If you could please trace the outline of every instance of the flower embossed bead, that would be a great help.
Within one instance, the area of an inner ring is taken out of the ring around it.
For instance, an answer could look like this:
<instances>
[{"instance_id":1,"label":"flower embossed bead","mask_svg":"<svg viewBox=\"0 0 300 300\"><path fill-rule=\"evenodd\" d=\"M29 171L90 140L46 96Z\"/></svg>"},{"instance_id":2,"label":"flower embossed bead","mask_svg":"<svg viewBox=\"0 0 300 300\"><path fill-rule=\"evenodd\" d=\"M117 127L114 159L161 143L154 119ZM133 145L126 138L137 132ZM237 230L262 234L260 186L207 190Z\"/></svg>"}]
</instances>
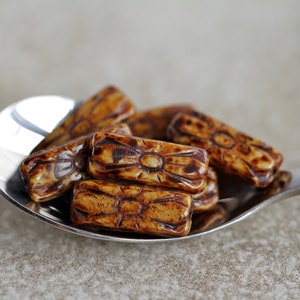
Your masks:
<instances>
[{"instance_id":1,"label":"flower embossed bead","mask_svg":"<svg viewBox=\"0 0 300 300\"><path fill-rule=\"evenodd\" d=\"M115 87L108 86L84 102L72 113L57 127L41 141L33 151L34 152L51 146L60 144L78 137L96 132L106 127L111 126L126 119L135 112L134 106L129 98L121 91Z\"/></svg>"},{"instance_id":2,"label":"flower embossed bead","mask_svg":"<svg viewBox=\"0 0 300 300\"><path fill-rule=\"evenodd\" d=\"M72 203L71 204L71 220L73 224L80 226L92 226L101 230L103 228L120 231L128 231L146 234L154 234L164 236L184 236L189 233L191 226L192 204L192 195L181 191L147 186L137 185L133 183L107 180L84 180L79 182L74 186Z\"/></svg>"},{"instance_id":3,"label":"flower embossed bead","mask_svg":"<svg viewBox=\"0 0 300 300\"><path fill-rule=\"evenodd\" d=\"M86 177L87 158L90 140L90 136L85 136L73 140L58 146L54 146L47 149L36 152L27 157L22 163L20 168L23 179L26 185L27 190L31 199L36 202L44 202L58 197L70 189L74 183Z\"/></svg>"},{"instance_id":4,"label":"flower embossed bead","mask_svg":"<svg viewBox=\"0 0 300 300\"><path fill-rule=\"evenodd\" d=\"M91 140L91 148L88 165L88 171L92 178L109 178L127 180L149 185L179 189L194 193L198 193L204 189L206 184L208 165L208 159L206 151L198 148L155 140L147 139L143 139L138 137L117 135L118 134L98 132L94 134Z\"/></svg>"},{"instance_id":5,"label":"flower embossed bead","mask_svg":"<svg viewBox=\"0 0 300 300\"><path fill-rule=\"evenodd\" d=\"M202 148L207 150L211 165L229 174L236 175L246 182L255 185L256 187L263 188L269 185L273 180L282 162L283 158L282 154L277 151L263 142L253 138L237 130L232 127L213 118L198 112L184 114L178 113L169 125L167 131L168 139L174 142Z\"/></svg>"}]
</instances>

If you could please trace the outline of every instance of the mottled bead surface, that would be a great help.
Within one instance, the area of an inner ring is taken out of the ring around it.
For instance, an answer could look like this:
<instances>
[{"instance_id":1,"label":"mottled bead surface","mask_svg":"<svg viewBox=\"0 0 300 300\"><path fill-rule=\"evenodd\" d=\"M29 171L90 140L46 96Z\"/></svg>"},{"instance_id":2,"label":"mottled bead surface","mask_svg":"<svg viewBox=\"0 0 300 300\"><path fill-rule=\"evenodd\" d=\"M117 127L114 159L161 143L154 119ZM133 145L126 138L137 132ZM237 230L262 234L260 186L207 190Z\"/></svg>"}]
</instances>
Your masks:
<instances>
[{"instance_id":1,"label":"mottled bead surface","mask_svg":"<svg viewBox=\"0 0 300 300\"><path fill-rule=\"evenodd\" d=\"M114 182L105 180L87 180L77 183L74 189L73 198L71 206L71 220L76 225L90 225L100 229L120 230L146 234L153 234L165 236L184 236L189 233L191 226L192 204L192 195L178 191L139 185L135 185L131 183Z\"/></svg>"},{"instance_id":2,"label":"mottled bead surface","mask_svg":"<svg viewBox=\"0 0 300 300\"><path fill-rule=\"evenodd\" d=\"M85 101L73 112L53 131L42 140L33 151L34 152L51 146L60 144L75 138L95 132L104 128L115 124L127 118L134 113L135 109L131 101L122 91L117 88L112 86L109 86L99 91L99 92Z\"/></svg>"},{"instance_id":3,"label":"mottled bead surface","mask_svg":"<svg viewBox=\"0 0 300 300\"><path fill-rule=\"evenodd\" d=\"M93 135L88 165L88 171L91 176L97 178L109 178L127 180L149 185L154 186L166 187L179 189L190 192L197 193L201 191L205 188L206 184L208 165L208 159L206 151L198 148L181 145L154 140L130 136L124 136L111 133L102 133L100 132Z\"/></svg>"},{"instance_id":4,"label":"mottled bead surface","mask_svg":"<svg viewBox=\"0 0 300 300\"><path fill-rule=\"evenodd\" d=\"M282 154L262 141L243 133L233 127L205 114L196 111L191 114L179 114L174 117L168 128L168 137L171 141L197 147L203 148L208 152L210 163L214 166L230 174L236 175L245 181L251 183L259 188L263 188L269 185L278 171L283 159Z\"/></svg>"},{"instance_id":5,"label":"mottled bead surface","mask_svg":"<svg viewBox=\"0 0 300 300\"><path fill-rule=\"evenodd\" d=\"M85 136L71 141L59 146L54 146L50 148L36 152L31 155L24 160L21 165L20 170L28 192L31 199L36 202L51 200L61 195L71 188L74 182L81 180L86 176L87 158L90 141L90 136Z\"/></svg>"}]
</instances>

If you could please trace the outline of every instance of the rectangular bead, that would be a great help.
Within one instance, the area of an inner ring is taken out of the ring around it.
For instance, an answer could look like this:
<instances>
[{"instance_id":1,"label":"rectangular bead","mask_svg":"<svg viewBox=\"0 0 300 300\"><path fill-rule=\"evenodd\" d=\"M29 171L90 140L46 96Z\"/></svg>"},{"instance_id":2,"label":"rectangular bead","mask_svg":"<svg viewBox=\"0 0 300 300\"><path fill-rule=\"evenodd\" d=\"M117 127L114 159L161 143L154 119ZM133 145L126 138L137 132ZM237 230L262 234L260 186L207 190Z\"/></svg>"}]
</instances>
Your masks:
<instances>
[{"instance_id":1,"label":"rectangular bead","mask_svg":"<svg viewBox=\"0 0 300 300\"><path fill-rule=\"evenodd\" d=\"M146 139L130 136L125 136L109 133L103 133L99 132L94 134L91 143L89 160L88 165L88 171L91 176L95 178L109 178L127 180L148 185L179 189L194 193L198 193L204 189L206 185L206 181L208 165L208 159L206 151L198 148L175 144L156 140Z\"/></svg>"},{"instance_id":2,"label":"rectangular bead","mask_svg":"<svg viewBox=\"0 0 300 300\"><path fill-rule=\"evenodd\" d=\"M249 136L224 123L221 122L216 119L198 112L190 114L179 114L174 117L168 128L167 133L168 139L174 142L206 149L209 155L210 164L227 173L239 176L243 180L256 186L256 187L263 188L267 186L271 183L281 164L283 159L282 154L263 142Z\"/></svg>"},{"instance_id":3,"label":"rectangular bead","mask_svg":"<svg viewBox=\"0 0 300 300\"><path fill-rule=\"evenodd\" d=\"M191 195L180 191L137 185L130 183L115 182L107 180L85 180L77 183L74 188L71 206L71 221L76 225L89 225L101 229L105 228L110 230L125 231L147 234L153 234L163 236L184 236L188 234L191 227L192 197Z\"/></svg>"},{"instance_id":4,"label":"rectangular bead","mask_svg":"<svg viewBox=\"0 0 300 300\"><path fill-rule=\"evenodd\" d=\"M217 203L219 199L219 192L217 174L215 170L211 167L209 167L208 170L207 177L207 181L206 188L201 192L193 195L193 213L196 213L206 211L212 209Z\"/></svg>"},{"instance_id":5,"label":"rectangular bead","mask_svg":"<svg viewBox=\"0 0 300 300\"><path fill-rule=\"evenodd\" d=\"M87 158L90 141L90 136L84 136L70 141L58 146L54 146L47 149L36 152L27 157L22 163L20 167L22 177L25 183L26 188L31 199L36 202L44 202L55 198L61 195L71 188L75 182L81 180L86 176Z\"/></svg>"},{"instance_id":6,"label":"rectangular bead","mask_svg":"<svg viewBox=\"0 0 300 300\"><path fill-rule=\"evenodd\" d=\"M129 98L121 91L114 87L110 86L105 88L84 102L57 127L40 142L32 152L47 148L47 147L60 144L78 137L96 132L105 127L113 125L126 119L135 112L134 106Z\"/></svg>"},{"instance_id":7,"label":"rectangular bead","mask_svg":"<svg viewBox=\"0 0 300 300\"><path fill-rule=\"evenodd\" d=\"M192 110L191 106L183 104L179 105L171 105L163 107L156 108L145 111L138 112L129 117L126 121L130 128L134 136L138 136L144 138L154 139L161 140L166 140L166 135L167 127L170 122L175 115L180 112L186 112Z\"/></svg>"}]
</instances>

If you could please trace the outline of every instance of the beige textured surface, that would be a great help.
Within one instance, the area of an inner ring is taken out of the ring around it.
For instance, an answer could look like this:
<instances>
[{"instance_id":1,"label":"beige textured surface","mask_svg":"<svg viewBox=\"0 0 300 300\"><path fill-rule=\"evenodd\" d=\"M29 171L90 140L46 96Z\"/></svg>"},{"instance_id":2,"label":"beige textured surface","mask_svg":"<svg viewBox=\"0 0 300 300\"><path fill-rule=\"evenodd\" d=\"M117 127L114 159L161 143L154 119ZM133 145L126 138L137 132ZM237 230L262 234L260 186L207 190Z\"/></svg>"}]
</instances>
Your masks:
<instances>
[{"instance_id":1,"label":"beige textured surface","mask_svg":"<svg viewBox=\"0 0 300 300\"><path fill-rule=\"evenodd\" d=\"M0 108L26 97L41 94L59 94L81 99L86 98L107 84L112 83L123 89L140 108L177 102L190 102L203 111L220 118L241 129L266 141L285 154L285 167L300 167L299 117L300 109L300 6L299 1L112 1L22 1L0 0ZM31 218L1 197L0 206L0 299L41 299L283 299L297 299L300 294L300 197L298 196L267 208L243 222L211 235L186 241L163 244L123 244L99 241L68 234Z\"/></svg>"}]
</instances>

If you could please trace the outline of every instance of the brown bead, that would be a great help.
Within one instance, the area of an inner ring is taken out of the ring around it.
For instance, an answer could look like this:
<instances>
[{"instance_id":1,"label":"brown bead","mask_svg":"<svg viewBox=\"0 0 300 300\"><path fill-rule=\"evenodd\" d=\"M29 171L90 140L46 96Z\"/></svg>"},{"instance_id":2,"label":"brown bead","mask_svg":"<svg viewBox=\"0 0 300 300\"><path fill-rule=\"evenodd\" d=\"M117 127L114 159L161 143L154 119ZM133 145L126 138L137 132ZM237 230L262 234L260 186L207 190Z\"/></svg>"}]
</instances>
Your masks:
<instances>
[{"instance_id":1,"label":"brown bead","mask_svg":"<svg viewBox=\"0 0 300 300\"><path fill-rule=\"evenodd\" d=\"M206 149L209 155L211 165L227 173L239 176L243 180L260 188L266 187L271 183L283 160L283 156L277 151L263 142L253 138L213 118L198 112L190 114L179 114L175 116L168 127L167 134L169 139L174 142Z\"/></svg>"},{"instance_id":2,"label":"brown bead","mask_svg":"<svg viewBox=\"0 0 300 300\"><path fill-rule=\"evenodd\" d=\"M175 115L180 112L185 112L192 111L191 106L182 104L183 105L171 105L163 107L156 108L145 111L138 112L129 117L126 122L129 126L131 130L133 135L145 138L161 140L166 140L166 133L167 127L170 122Z\"/></svg>"},{"instance_id":3,"label":"brown bead","mask_svg":"<svg viewBox=\"0 0 300 300\"><path fill-rule=\"evenodd\" d=\"M31 152L34 152L54 145L58 145L75 138L95 132L105 127L113 125L126 119L136 111L131 101L117 88L110 86L105 88L95 95L83 103L70 115L56 128L42 140L36 148Z\"/></svg>"},{"instance_id":4,"label":"brown bead","mask_svg":"<svg viewBox=\"0 0 300 300\"><path fill-rule=\"evenodd\" d=\"M90 136L85 136L68 142L62 145L50 147L50 148L36 152L27 157L22 163L20 168L22 176L26 185L27 190L31 199L36 202L41 202L53 199L61 195L71 188L75 182L81 180L86 176L87 158L90 141Z\"/></svg>"},{"instance_id":5,"label":"brown bead","mask_svg":"<svg viewBox=\"0 0 300 300\"><path fill-rule=\"evenodd\" d=\"M109 178L127 180L149 185L179 189L194 193L198 193L204 189L206 185L206 181L208 165L208 159L206 151L198 148L175 144L156 140L146 139L130 136L125 136L109 133L103 133L99 132L94 134L91 143L91 149L89 158L88 169L89 174L95 178Z\"/></svg>"},{"instance_id":6,"label":"brown bead","mask_svg":"<svg viewBox=\"0 0 300 300\"><path fill-rule=\"evenodd\" d=\"M202 192L193 195L193 213L196 213L206 211L213 208L217 203L219 199L219 190L218 185L217 174L215 170L211 167L209 167L208 169L207 178L207 182L206 187Z\"/></svg>"},{"instance_id":7,"label":"brown bead","mask_svg":"<svg viewBox=\"0 0 300 300\"><path fill-rule=\"evenodd\" d=\"M145 186L135 185L132 183L124 183L105 180L85 180L77 183L74 188L71 206L71 221L76 225L86 225L95 227L100 230L104 228L112 230L123 231L129 231L139 233L160 235L163 236L184 236L188 234L191 227L192 195L179 191Z\"/></svg>"}]
</instances>

